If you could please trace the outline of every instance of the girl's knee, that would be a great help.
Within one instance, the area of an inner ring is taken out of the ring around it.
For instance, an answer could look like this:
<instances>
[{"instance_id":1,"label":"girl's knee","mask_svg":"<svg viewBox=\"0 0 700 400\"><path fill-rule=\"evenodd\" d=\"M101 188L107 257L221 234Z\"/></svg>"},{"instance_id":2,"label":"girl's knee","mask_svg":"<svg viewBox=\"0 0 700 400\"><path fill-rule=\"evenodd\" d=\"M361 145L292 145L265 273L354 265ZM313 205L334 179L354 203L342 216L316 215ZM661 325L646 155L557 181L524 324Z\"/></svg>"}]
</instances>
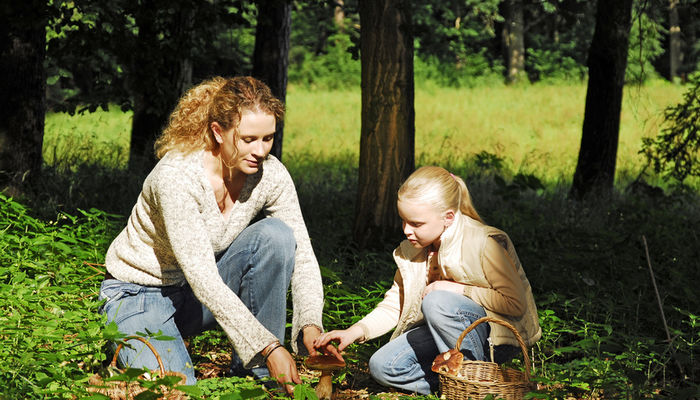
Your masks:
<instances>
[{"instance_id":1,"label":"girl's knee","mask_svg":"<svg viewBox=\"0 0 700 400\"><path fill-rule=\"evenodd\" d=\"M384 347L370 357L369 364L370 374L375 381L384 386L396 387L408 391L429 395L431 391L431 384L427 378L423 368L410 350L402 350L390 347Z\"/></svg>"},{"instance_id":2,"label":"girl's knee","mask_svg":"<svg viewBox=\"0 0 700 400\"><path fill-rule=\"evenodd\" d=\"M449 305L454 302L452 298L453 293L445 291L436 290L429 293L423 299L421 306L421 310L426 320L430 322L440 320L447 317L449 318L454 317L454 308Z\"/></svg>"},{"instance_id":3,"label":"girl's knee","mask_svg":"<svg viewBox=\"0 0 700 400\"><path fill-rule=\"evenodd\" d=\"M431 292L425 296L422 302L421 310L426 319L435 319L447 317L454 317L457 315L468 315L473 316L475 320L486 315L484 308L469 298L449 291L441 291L437 290Z\"/></svg>"},{"instance_id":4,"label":"girl's knee","mask_svg":"<svg viewBox=\"0 0 700 400\"><path fill-rule=\"evenodd\" d=\"M440 310L445 302L444 298L447 292L438 290L436 290L427 294L423 299L421 307L423 312L427 311Z\"/></svg>"},{"instance_id":5,"label":"girl's knee","mask_svg":"<svg viewBox=\"0 0 700 400\"><path fill-rule=\"evenodd\" d=\"M389 385L390 370L387 366L389 361L377 350L370 358L368 364L369 369L370 373L374 380L381 384L385 385Z\"/></svg>"}]
</instances>

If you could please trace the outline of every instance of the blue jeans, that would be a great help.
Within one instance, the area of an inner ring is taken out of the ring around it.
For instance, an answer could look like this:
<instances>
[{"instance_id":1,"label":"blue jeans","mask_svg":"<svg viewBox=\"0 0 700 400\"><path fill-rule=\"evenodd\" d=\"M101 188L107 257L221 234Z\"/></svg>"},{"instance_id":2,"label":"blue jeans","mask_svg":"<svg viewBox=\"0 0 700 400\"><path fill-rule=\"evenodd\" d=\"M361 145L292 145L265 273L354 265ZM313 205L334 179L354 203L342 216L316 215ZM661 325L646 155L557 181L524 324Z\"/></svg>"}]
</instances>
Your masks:
<instances>
[{"instance_id":1,"label":"blue jeans","mask_svg":"<svg viewBox=\"0 0 700 400\"><path fill-rule=\"evenodd\" d=\"M437 355L455 347L459 335L474 321L486 315L485 310L471 299L462 295L445 291L432 291L423 299L422 310L425 324L413 328L386 344L373 354L369 362L371 376L382 385L396 387L407 391L426 395L439 389L438 375L430 370L433 361ZM490 329L487 323L482 323L469 333L463 340L460 348L466 359L483 360L488 356L487 345Z\"/></svg>"},{"instance_id":2,"label":"blue jeans","mask_svg":"<svg viewBox=\"0 0 700 400\"><path fill-rule=\"evenodd\" d=\"M99 297L106 300L99 312L107 315L107 322L115 321L121 333L133 335L139 332L161 332L165 335L175 337L172 341L154 340L150 341L161 357L166 370L181 372L187 377L187 385L196 384L192 362L183 340L184 337L192 336L217 326L213 315L195 296L189 285L177 286L151 287L107 278L102 284ZM279 219L267 218L246 227L217 260L219 274L227 285L241 300L262 324L283 343L286 323L286 296L294 266L296 243L291 229ZM125 347L119 352L118 359L120 365L136 368L146 367L153 370L158 368L157 361L148 348L138 341L129 341L133 349ZM252 369L253 374L259 377L270 376L265 366ZM240 359L234 354L234 369L242 367Z\"/></svg>"}]
</instances>

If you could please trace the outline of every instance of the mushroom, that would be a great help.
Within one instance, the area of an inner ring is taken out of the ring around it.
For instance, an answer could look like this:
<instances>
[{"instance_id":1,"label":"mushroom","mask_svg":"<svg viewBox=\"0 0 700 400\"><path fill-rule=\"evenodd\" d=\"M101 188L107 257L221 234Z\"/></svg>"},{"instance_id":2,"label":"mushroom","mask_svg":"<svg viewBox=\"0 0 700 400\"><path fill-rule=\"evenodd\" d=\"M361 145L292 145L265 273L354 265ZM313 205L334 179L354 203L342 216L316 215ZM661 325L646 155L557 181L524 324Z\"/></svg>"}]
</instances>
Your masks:
<instances>
[{"instance_id":1,"label":"mushroom","mask_svg":"<svg viewBox=\"0 0 700 400\"><path fill-rule=\"evenodd\" d=\"M438 373L445 373L452 376L458 375L462 364L463 358L463 354L459 350L455 349L451 349L447 351L438 355L433 362L431 368L432 371Z\"/></svg>"},{"instance_id":2,"label":"mushroom","mask_svg":"<svg viewBox=\"0 0 700 400\"><path fill-rule=\"evenodd\" d=\"M344 368L346 365L345 361L337 359L334 355L316 355L308 357L305 361L305 364L308 368L321 371L320 379L315 391L319 400L329 400L333 391L332 384L332 375L334 371Z\"/></svg>"}]
</instances>

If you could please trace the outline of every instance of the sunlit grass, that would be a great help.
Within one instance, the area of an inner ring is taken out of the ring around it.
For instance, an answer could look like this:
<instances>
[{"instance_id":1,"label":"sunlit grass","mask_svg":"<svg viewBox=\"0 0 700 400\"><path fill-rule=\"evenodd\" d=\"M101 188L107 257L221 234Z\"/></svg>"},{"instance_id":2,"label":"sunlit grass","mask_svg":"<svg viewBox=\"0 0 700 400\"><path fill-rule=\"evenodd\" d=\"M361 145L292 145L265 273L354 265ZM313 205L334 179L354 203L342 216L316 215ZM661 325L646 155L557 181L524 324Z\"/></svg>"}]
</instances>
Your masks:
<instances>
[{"instance_id":1,"label":"sunlit grass","mask_svg":"<svg viewBox=\"0 0 700 400\"><path fill-rule=\"evenodd\" d=\"M580 143L586 92L585 84L574 85L507 87L461 89L439 88L417 90L415 102L416 118L416 155L418 163L452 164L484 151L503 157L511 170L532 173L546 180L569 180L575 169ZM321 156L348 152L357 155L361 125L359 92L311 92L292 90L289 96L289 114L286 124L285 150L291 157L298 152L310 152ZM680 101L683 88L668 84L658 84L642 87L627 88L624 98L618 154L618 171L637 171L645 160L638 154L642 137L655 135L658 131L664 108Z\"/></svg>"},{"instance_id":2,"label":"sunlit grass","mask_svg":"<svg viewBox=\"0 0 700 400\"><path fill-rule=\"evenodd\" d=\"M445 88L422 86L416 89L415 101L416 119L416 158L418 164L457 164L483 151L502 157L508 170L533 174L548 182L570 181L577 161L585 103L586 85L582 83L563 85L538 85L511 87ZM289 87L283 153L285 162L292 164L297 160L315 158L358 160L361 122L361 98L359 89L334 91L310 90L298 87ZM47 117L44 158L51 165L58 155L63 159L90 160L101 159L103 164L124 166L127 161L131 114L112 110L72 117L62 114L52 114ZM618 175L631 175L639 170L644 160L638 153L643 137L655 135L659 129L664 108L680 101L684 87L659 82L640 87L628 87L625 92L621 123L618 157Z\"/></svg>"},{"instance_id":3,"label":"sunlit grass","mask_svg":"<svg viewBox=\"0 0 700 400\"><path fill-rule=\"evenodd\" d=\"M53 113L48 114L46 118L43 148L43 156L46 163L53 166L59 161L62 167L67 164L96 163L108 167L125 167L127 162L132 121L132 112L121 112L116 106L107 111L100 111L71 116L67 114Z\"/></svg>"}]
</instances>

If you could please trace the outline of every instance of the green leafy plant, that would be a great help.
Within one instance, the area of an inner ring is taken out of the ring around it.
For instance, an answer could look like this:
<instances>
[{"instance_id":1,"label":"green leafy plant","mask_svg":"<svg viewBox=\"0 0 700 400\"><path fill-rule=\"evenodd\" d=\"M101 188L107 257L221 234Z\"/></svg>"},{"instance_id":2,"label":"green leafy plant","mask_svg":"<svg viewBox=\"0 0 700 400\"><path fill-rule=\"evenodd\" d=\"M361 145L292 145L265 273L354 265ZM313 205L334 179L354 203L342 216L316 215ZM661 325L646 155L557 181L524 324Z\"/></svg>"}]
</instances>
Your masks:
<instances>
[{"instance_id":1,"label":"green leafy plant","mask_svg":"<svg viewBox=\"0 0 700 400\"><path fill-rule=\"evenodd\" d=\"M646 157L648 162L653 168L656 173L661 173L666 177L682 183L689 177L700 177L700 74L696 74L691 77L688 90L684 93L682 101L677 105L668 107L664 112L665 125L658 136L654 138L644 138L641 152Z\"/></svg>"},{"instance_id":2,"label":"green leafy plant","mask_svg":"<svg viewBox=\"0 0 700 400\"><path fill-rule=\"evenodd\" d=\"M89 371L98 367L107 358L102 351L104 323L96 312L99 303L96 296L101 274L82 262L101 260L115 228L115 217L97 210L82 211L79 217L61 213L55 220L45 222L31 216L29 210L6 196L0 195L0 297L0 356L3 360L0 370L0 386L8 398L37 398L49 395L68 396L73 385L86 379Z\"/></svg>"}]
</instances>

